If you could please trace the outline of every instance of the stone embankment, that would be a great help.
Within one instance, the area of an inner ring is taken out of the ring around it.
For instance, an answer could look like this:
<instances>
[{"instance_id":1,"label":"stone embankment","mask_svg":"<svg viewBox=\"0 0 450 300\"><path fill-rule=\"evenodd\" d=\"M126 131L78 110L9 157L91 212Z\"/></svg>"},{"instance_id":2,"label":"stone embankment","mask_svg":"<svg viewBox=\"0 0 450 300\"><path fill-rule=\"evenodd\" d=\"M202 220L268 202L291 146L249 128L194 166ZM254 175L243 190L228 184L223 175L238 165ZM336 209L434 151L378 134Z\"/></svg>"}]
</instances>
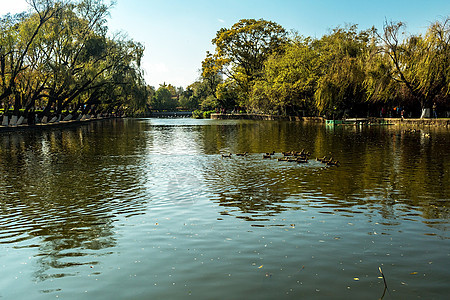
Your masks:
<instances>
[{"instance_id":1,"label":"stone embankment","mask_svg":"<svg viewBox=\"0 0 450 300\"><path fill-rule=\"evenodd\" d=\"M20 130L37 129L44 129L62 127L76 126L81 124L85 124L89 122L108 119L113 118L118 118L116 117L103 117L92 116L73 120L62 121L58 121L43 123L38 123L31 125L29 125L26 123L18 125L0 125L0 132L16 131Z\"/></svg>"},{"instance_id":2,"label":"stone embankment","mask_svg":"<svg viewBox=\"0 0 450 300\"><path fill-rule=\"evenodd\" d=\"M363 124L372 125L376 124L391 125L420 126L434 126L450 128L450 118L404 118L406 119L398 118L359 118L355 119L342 120L337 124L342 125ZM216 113L211 115L211 119L235 119L258 120L273 120L294 121L298 121L322 123L327 123L327 119L320 117L310 117L288 116L281 116L265 114L222 114Z\"/></svg>"},{"instance_id":3,"label":"stone embankment","mask_svg":"<svg viewBox=\"0 0 450 300\"><path fill-rule=\"evenodd\" d=\"M445 127L450 128L450 118L423 118L411 119L391 118L384 119L389 123L396 125L402 125L423 126L432 126Z\"/></svg>"},{"instance_id":4,"label":"stone embankment","mask_svg":"<svg viewBox=\"0 0 450 300\"><path fill-rule=\"evenodd\" d=\"M319 117L310 117L288 116L284 116L265 114L227 114L213 113L211 115L211 119L235 119L258 120L270 120L293 121L303 121L310 122L325 123L326 119Z\"/></svg>"}]
</instances>

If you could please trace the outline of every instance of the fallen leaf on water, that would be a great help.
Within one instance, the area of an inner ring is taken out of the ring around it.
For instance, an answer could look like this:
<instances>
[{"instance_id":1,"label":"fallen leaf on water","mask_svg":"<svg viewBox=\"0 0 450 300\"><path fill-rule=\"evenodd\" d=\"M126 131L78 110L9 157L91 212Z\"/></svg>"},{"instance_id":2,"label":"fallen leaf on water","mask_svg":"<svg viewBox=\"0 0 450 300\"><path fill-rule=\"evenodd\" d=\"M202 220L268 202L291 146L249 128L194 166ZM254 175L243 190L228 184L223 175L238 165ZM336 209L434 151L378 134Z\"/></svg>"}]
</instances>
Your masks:
<instances>
[{"instance_id":1,"label":"fallen leaf on water","mask_svg":"<svg viewBox=\"0 0 450 300\"><path fill-rule=\"evenodd\" d=\"M418 274L418 272L411 272L410 275L414 275Z\"/></svg>"},{"instance_id":2,"label":"fallen leaf on water","mask_svg":"<svg viewBox=\"0 0 450 300\"><path fill-rule=\"evenodd\" d=\"M355 281L359 281L360 279L357 277L354 278Z\"/></svg>"},{"instance_id":3,"label":"fallen leaf on water","mask_svg":"<svg viewBox=\"0 0 450 300\"><path fill-rule=\"evenodd\" d=\"M264 266L262 265L258 267L260 269Z\"/></svg>"}]
</instances>

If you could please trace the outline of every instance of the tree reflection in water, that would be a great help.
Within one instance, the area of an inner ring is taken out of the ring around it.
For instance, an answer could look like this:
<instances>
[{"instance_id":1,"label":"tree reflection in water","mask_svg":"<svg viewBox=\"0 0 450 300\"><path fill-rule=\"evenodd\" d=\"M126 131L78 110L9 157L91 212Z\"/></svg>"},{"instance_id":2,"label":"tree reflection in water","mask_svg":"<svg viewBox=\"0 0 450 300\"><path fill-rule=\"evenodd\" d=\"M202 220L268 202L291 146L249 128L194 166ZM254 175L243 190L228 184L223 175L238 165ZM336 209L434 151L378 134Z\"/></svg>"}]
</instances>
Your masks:
<instances>
[{"instance_id":1,"label":"tree reflection in water","mask_svg":"<svg viewBox=\"0 0 450 300\"><path fill-rule=\"evenodd\" d=\"M244 122L228 123L212 126L204 126L203 131L205 152L210 152L213 157L205 170L206 180L217 202L226 209L222 213L253 221L266 219L288 209L292 209L292 205L332 208L335 213L379 213L388 223L395 224L397 218L408 218L409 213L419 211L424 219L449 219L448 207L450 188L446 182L450 182L450 163L449 156L450 142L448 129L432 128L420 129L413 132L400 127L359 127L353 126L329 127L289 122ZM308 164L300 165L261 159L261 153L274 151L279 152L306 149L316 157L328 156L341 161L341 167L325 167L321 164L311 160ZM230 160L223 160L213 154L224 152L250 152L246 157L235 157ZM429 226L439 225L438 221Z\"/></svg>"},{"instance_id":2,"label":"tree reflection in water","mask_svg":"<svg viewBox=\"0 0 450 300\"><path fill-rule=\"evenodd\" d=\"M38 267L34 275L38 281L54 278L75 275L78 266L94 266L99 256L109 254L108 248L113 248L116 244L114 229L114 223L121 215L126 217L144 213L146 199L144 186L143 169L145 164L143 155L138 152L145 151L145 140L141 136L144 132L138 123L132 132L123 130L127 121L103 121L72 129L9 133L1 136L0 167L0 186L5 187L0 190L0 244L14 244L16 248L38 248L37 261Z\"/></svg>"},{"instance_id":3,"label":"tree reflection in water","mask_svg":"<svg viewBox=\"0 0 450 300\"><path fill-rule=\"evenodd\" d=\"M398 127L330 127L292 122L238 121L180 121L114 120L88 124L81 127L30 132L2 133L0 138L0 243L17 248L37 248L36 270L33 274L38 281L67 276L76 276L82 267L95 267L103 255L112 255L118 246L117 224L125 218L148 213L149 207L160 201L178 216L185 210L195 209L197 199L218 205L208 210L247 221L252 226L278 226L277 217L293 210L312 211L349 217L364 214L365 219L393 227L406 220L421 220L428 226L438 230L433 233L444 239L449 216L450 175L449 130L427 128L412 132ZM262 153L288 151L306 149L312 153L312 159L306 164L280 162L275 159L262 160ZM332 157L341 162L341 167L327 166L313 159L322 156ZM222 159L221 153L237 153L249 152L248 156Z\"/></svg>"}]
</instances>

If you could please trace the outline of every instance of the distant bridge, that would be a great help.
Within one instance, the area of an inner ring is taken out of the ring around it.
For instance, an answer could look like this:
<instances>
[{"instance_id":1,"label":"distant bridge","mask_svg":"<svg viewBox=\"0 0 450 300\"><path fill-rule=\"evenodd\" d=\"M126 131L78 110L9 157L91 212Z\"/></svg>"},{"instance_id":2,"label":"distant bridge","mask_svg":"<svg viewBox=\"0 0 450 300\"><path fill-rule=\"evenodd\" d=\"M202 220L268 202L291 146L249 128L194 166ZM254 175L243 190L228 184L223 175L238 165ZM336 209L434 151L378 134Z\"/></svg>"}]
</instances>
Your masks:
<instances>
[{"instance_id":1,"label":"distant bridge","mask_svg":"<svg viewBox=\"0 0 450 300\"><path fill-rule=\"evenodd\" d=\"M154 112L150 113L149 117L160 118L187 118L192 117L192 112L180 111L182 112Z\"/></svg>"}]
</instances>

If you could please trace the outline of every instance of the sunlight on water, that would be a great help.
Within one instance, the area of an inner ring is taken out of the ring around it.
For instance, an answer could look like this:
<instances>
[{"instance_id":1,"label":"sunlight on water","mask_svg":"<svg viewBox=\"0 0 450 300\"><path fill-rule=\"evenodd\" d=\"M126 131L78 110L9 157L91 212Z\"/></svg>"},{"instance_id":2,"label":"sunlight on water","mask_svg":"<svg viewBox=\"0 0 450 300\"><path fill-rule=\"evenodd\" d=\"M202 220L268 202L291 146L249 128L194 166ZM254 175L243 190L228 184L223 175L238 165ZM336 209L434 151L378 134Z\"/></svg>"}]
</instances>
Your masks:
<instances>
[{"instance_id":1,"label":"sunlight on water","mask_svg":"<svg viewBox=\"0 0 450 300\"><path fill-rule=\"evenodd\" d=\"M449 292L449 245L450 145L449 130L429 128L413 133L394 127L329 127L291 122L227 121L183 119L140 119L93 122L78 128L0 133L0 264L2 275L0 282L0 299L45 299L59 297L67 299L171 299L191 296L197 299L247 298L252 299L330 298L361 299L382 297L385 286L378 268L382 267L388 286L384 299L443 299ZM311 151L310 161L304 163L281 161L282 151ZM340 161L340 166L329 166L315 159L324 156ZM273 151L274 156L264 159L263 154ZM232 152L231 158L221 156ZM245 156L234 155L246 152Z\"/></svg>"}]
</instances>

